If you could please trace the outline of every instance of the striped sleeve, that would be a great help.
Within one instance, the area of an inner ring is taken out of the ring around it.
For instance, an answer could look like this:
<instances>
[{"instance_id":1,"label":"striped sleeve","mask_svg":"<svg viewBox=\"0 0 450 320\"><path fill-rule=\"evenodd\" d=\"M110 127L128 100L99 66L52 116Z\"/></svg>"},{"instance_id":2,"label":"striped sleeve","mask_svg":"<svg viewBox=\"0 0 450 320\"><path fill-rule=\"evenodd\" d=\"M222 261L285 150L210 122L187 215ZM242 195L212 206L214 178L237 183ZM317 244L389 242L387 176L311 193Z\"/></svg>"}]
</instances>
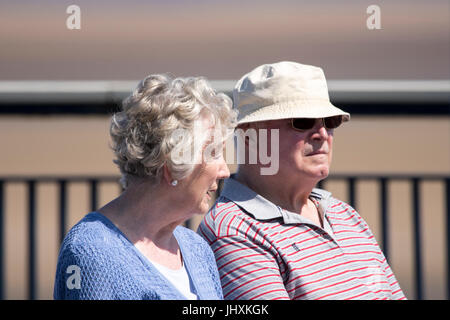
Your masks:
<instances>
[{"instance_id":1,"label":"striped sleeve","mask_svg":"<svg viewBox=\"0 0 450 320\"><path fill-rule=\"evenodd\" d=\"M221 279L222 286L225 299L240 300L266 300L289 299L289 295L286 291L276 258L265 248L259 246L248 239L237 235L233 236L229 236L219 238L211 244L215 255Z\"/></svg>"},{"instance_id":2,"label":"striped sleeve","mask_svg":"<svg viewBox=\"0 0 450 320\"><path fill-rule=\"evenodd\" d=\"M397 300L402 300L406 299L406 298L390 266L389 265L387 260L377 242L373 234L368 225L365 221L356 211L356 210L349 206L358 216L367 230L367 232L371 235L370 239L371 238L375 246L378 250L380 254L382 261L382 268L388 281L392 294L392 299Z\"/></svg>"},{"instance_id":3,"label":"striped sleeve","mask_svg":"<svg viewBox=\"0 0 450 320\"><path fill-rule=\"evenodd\" d=\"M392 291L392 299L395 300L405 300L406 298L394 274L385 257L383 253L381 252L383 259L383 270L385 274Z\"/></svg>"},{"instance_id":4,"label":"striped sleeve","mask_svg":"<svg viewBox=\"0 0 450 320\"><path fill-rule=\"evenodd\" d=\"M391 299L396 300L402 300L406 299L406 298L392 270L387 261L387 260L377 242L374 235L371 230L367 223L353 207L347 204L341 204L345 208L345 212L350 215L357 220L361 229L368 235L367 238L370 239L374 247L380 256L381 268L384 273L390 287L392 296Z\"/></svg>"}]
</instances>

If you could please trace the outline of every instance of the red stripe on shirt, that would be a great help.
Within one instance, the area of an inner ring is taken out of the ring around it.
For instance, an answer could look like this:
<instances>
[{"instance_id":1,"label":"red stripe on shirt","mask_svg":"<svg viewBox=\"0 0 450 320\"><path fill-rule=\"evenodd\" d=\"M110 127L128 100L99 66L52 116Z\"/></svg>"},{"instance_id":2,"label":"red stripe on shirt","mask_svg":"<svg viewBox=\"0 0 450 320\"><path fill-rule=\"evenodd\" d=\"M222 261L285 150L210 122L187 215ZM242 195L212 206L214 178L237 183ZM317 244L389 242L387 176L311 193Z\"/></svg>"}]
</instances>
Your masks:
<instances>
[{"instance_id":1,"label":"red stripe on shirt","mask_svg":"<svg viewBox=\"0 0 450 320\"><path fill-rule=\"evenodd\" d=\"M277 272L279 272L279 269L277 268L269 267L263 267L261 268L249 271L237 277L235 277L226 283L222 285L222 288L224 288L235 281L250 274L258 272L264 270L273 270Z\"/></svg>"},{"instance_id":2,"label":"red stripe on shirt","mask_svg":"<svg viewBox=\"0 0 450 320\"><path fill-rule=\"evenodd\" d=\"M271 285L276 284L280 284L280 282L268 282L270 283L265 283L258 286L252 288L242 293L238 296L233 299L237 299L236 300L238 299L244 295L252 291L262 287ZM282 286L282 281L281 284Z\"/></svg>"},{"instance_id":3,"label":"red stripe on shirt","mask_svg":"<svg viewBox=\"0 0 450 320\"><path fill-rule=\"evenodd\" d=\"M329 288L331 288L342 284L353 280L360 280L374 276L379 275L384 275L382 274L368 274L368 275L356 277L354 277L337 282L311 290L303 293L294 297L294 299L297 299L301 297L312 293L315 292ZM379 283L383 283L386 281L382 281Z\"/></svg>"},{"instance_id":4,"label":"red stripe on shirt","mask_svg":"<svg viewBox=\"0 0 450 320\"><path fill-rule=\"evenodd\" d=\"M223 244L212 251L215 253L220 250L224 248L225 247L232 245L239 244L239 243L243 243L247 242L246 240L243 240L239 241L235 241Z\"/></svg>"},{"instance_id":5,"label":"red stripe on shirt","mask_svg":"<svg viewBox=\"0 0 450 320\"><path fill-rule=\"evenodd\" d=\"M255 249L259 248L256 246L249 246L251 247L246 247L237 249L230 251L229 251L221 256L220 257L216 257L216 261L218 264L219 260L220 260L224 257L228 255L232 254L236 252L247 250Z\"/></svg>"},{"instance_id":6,"label":"red stripe on shirt","mask_svg":"<svg viewBox=\"0 0 450 320\"><path fill-rule=\"evenodd\" d=\"M380 269L376 266L368 266L364 267L353 269L344 270L344 271L326 276L319 279L313 280L308 282L304 282L301 284L287 291L289 292L294 291L304 286L306 286L315 283L319 283L328 279L329 279L343 275L347 273L355 272L368 269L373 269L378 270ZM301 275L290 280L286 285L288 285L294 281L298 279L304 277Z\"/></svg>"},{"instance_id":7,"label":"red stripe on shirt","mask_svg":"<svg viewBox=\"0 0 450 320\"><path fill-rule=\"evenodd\" d=\"M248 300L254 300L260 297L261 296L269 294L275 292L287 292L283 289L274 289L269 291L260 293L260 294L253 297ZM289 297L276 297L271 299L271 300L275 300L284 299L289 300Z\"/></svg>"},{"instance_id":8,"label":"red stripe on shirt","mask_svg":"<svg viewBox=\"0 0 450 320\"><path fill-rule=\"evenodd\" d=\"M267 274L254 278L252 278L243 283L229 291L224 295L224 298L228 297L228 296L236 290L253 282L258 280L270 277L276 277L279 275L273 274ZM282 285L282 282L271 282L274 283L281 283ZM251 291L253 289L252 287Z\"/></svg>"}]
</instances>

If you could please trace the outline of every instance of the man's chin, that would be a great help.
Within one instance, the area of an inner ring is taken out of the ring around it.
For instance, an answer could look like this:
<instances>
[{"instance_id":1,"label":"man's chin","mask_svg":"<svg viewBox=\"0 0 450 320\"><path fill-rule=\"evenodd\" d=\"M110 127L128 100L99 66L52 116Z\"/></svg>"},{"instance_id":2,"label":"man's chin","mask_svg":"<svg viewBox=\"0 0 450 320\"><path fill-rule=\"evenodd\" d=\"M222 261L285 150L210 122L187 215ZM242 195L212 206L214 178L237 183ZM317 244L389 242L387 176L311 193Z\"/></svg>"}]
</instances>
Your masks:
<instances>
[{"instance_id":1,"label":"man's chin","mask_svg":"<svg viewBox=\"0 0 450 320\"><path fill-rule=\"evenodd\" d=\"M319 168L313 172L312 171L312 176L317 179L319 180L317 181L327 178L329 174L329 168L327 167L321 167L323 168Z\"/></svg>"}]
</instances>

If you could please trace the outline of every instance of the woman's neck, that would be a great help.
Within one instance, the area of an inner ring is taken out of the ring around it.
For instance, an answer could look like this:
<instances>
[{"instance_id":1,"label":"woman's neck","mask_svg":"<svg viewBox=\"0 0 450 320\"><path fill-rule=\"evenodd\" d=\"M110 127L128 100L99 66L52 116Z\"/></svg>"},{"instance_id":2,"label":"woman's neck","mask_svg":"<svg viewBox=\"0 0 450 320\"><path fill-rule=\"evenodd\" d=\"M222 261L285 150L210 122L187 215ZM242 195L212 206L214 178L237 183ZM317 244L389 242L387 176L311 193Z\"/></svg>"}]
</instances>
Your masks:
<instances>
[{"instance_id":1,"label":"woman's neck","mask_svg":"<svg viewBox=\"0 0 450 320\"><path fill-rule=\"evenodd\" d=\"M152 247L175 254L180 249L173 234L176 227L183 222L174 210L170 206L170 192L164 192L163 188L140 184L138 185L131 185L118 197L97 211L105 216L113 222L128 238L135 246Z\"/></svg>"}]
</instances>

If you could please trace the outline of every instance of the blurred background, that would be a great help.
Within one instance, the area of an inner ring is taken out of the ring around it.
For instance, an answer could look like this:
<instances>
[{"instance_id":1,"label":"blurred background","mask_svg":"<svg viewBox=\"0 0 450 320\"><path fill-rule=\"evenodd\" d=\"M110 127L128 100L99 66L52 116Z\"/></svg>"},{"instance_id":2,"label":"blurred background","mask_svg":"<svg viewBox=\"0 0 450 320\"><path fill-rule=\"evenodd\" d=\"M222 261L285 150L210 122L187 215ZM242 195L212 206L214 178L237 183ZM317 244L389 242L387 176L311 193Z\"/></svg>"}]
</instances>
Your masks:
<instances>
[{"instance_id":1,"label":"blurred background","mask_svg":"<svg viewBox=\"0 0 450 320\"><path fill-rule=\"evenodd\" d=\"M192 0L142 1L137 0L15 1L0 1L0 298L5 299L51 299L59 245L64 233L88 212L103 205L119 194L118 174L109 145L109 118L138 82L150 73L169 73L175 76L206 76L216 89L230 94L234 84L241 76L260 64L289 60L322 67L327 78L332 102L352 114L352 120L336 131L332 175L320 185L342 200L351 202L368 223L386 255L408 299L448 299L450 291L449 269L450 129L450 5L447 0L373 1L356 0L336 1ZM80 7L81 29L67 29L66 20L71 16L65 9L74 4ZM372 16L365 11L371 5L379 5L381 29L369 30L366 22ZM195 230L202 217L195 217L186 225Z\"/></svg>"}]
</instances>

